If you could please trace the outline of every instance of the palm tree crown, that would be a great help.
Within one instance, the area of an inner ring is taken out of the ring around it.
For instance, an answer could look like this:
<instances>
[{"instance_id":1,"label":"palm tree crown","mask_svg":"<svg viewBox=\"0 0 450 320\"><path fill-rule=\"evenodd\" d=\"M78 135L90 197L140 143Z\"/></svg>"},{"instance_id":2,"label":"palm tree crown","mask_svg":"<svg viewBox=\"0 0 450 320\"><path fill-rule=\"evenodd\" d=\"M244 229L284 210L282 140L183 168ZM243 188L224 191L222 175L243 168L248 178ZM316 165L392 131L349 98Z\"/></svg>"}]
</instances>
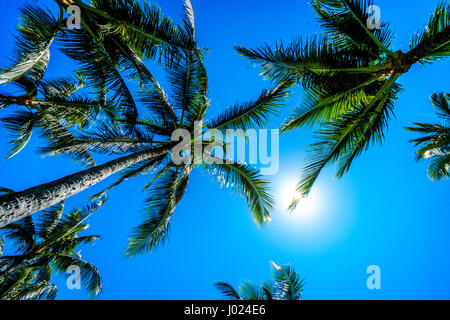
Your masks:
<instances>
[{"instance_id":1,"label":"palm tree crown","mask_svg":"<svg viewBox=\"0 0 450 320\"><path fill-rule=\"evenodd\" d=\"M442 122L437 124L419 123L414 123L415 127L406 127L407 130L422 134L423 136L410 141L417 146L421 146L417 153L417 160L425 159L429 159L428 176L433 180L439 180L447 178L450 176L450 107L449 109L450 94L444 93L436 93L431 96L432 103L436 110L438 116Z\"/></svg>"},{"instance_id":2,"label":"palm tree crown","mask_svg":"<svg viewBox=\"0 0 450 320\"><path fill-rule=\"evenodd\" d=\"M242 282L237 291L233 286L226 282L216 282L215 285L218 290L228 299L233 300L300 300L302 299L304 284L305 282L290 265L285 265L281 266L271 261L272 280L266 281L261 284L256 284L250 281Z\"/></svg>"},{"instance_id":3,"label":"palm tree crown","mask_svg":"<svg viewBox=\"0 0 450 320\"><path fill-rule=\"evenodd\" d=\"M176 64L166 66L170 88L169 95L153 76L149 77L148 81L142 83L135 100L136 104L148 110L149 116L138 116L131 124L129 119L115 119L115 123L106 122L98 123L94 131L86 131L77 138L75 143L55 143L46 150L52 154L66 153L77 154L80 149L107 154L126 154L144 152L161 146L174 144L171 140L173 132L178 129L185 130L192 137L201 137L203 143L200 147L202 154L206 149L206 144L214 141L208 136L212 129L220 130L255 127L264 124L266 118L276 110L287 95L291 82L284 83L271 90L263 92L257 100L229 108L225 113L207 121L206 117L210 102L208 98L208 84L206 70L204 66L201 48L193 47L180 53ZM144 207L145 221L135 229L130 240L126 253L131 256L150 251L165 240L168 234L170 220L177 204L183 196L187 187L192 170L200 165L222 185L233 188L246 198L255 221L260 225L269 221L273 201L268 192L268 183L261 178L257 170L245 164L239 163L230 163L209 153L208 161L190 161L189 163L173 164L171 149L160 155L144 160L124 170L117 181L97 196L101 196L124 181L142 174L152 173L152 178L144 188L151 193ZM182 32L195 40L194 14L190 2L186 1ZM200 140L192 140L192 154L196 145ZM148 75L146 67L141 65L141 73ZM197 128L195 123L203 123L203 127Z\"/></svg>"},{"instance_id":4,"label":"palm tree crown","mask_svg":"<svg viewBox=\"0 0 450 320\"><path fill-rule=\"evenodd\" d=\"M87 206L81 209L75 209L63 215L64 204L59 204L40 213L32 218L28 217L4 227L0 229L0 234L14 245L16 250L14 255L2 256L2 249L0 253L0 296L1 300L36 299L55 299L57 292L56 286L50 282L53 273L66 273L69 266L79 266L82 283L91 295L98 295L102 289L102 283L100 275L96 267L82 258L78 250L79 246L95 242L100 237L93 235L79 235L89 227L85 220L101 206L101 201ZM3 239L0 247L3 249ZM3 192L9 190L2 188Z\"/></svg>"},{"instance_id":5,"label":"palm tree crown","mask_svg":"<svg viewBox=\"0 0 450 320\"><path fill-rule=\"evenodd\" d=\"M392 42L393 35L386 23L381 24L381 29L369 30L366 24L372 13L367 9L372 2L361 0L313 0L312 5L326 36L315 36L302 40L295 41L287 45L280 43L272 47L267 45L258 49L247 49L243 47L237 47L238 52L252 61L260 67L264 76L279 83L291 79L301 82L306 93L306 99L299 108L295 110L282 127L283 131L305 126L319 125L320 129L314 133L318 141L309 146L309 157L297 190L304 196L308 194L322 169L328 164L338 162L337 175L339 178L348 171L353 161L373 143L382 142L388 121L393 114L394 103L401 89L397 81L400 76L409 71L411 66L416 63L423 64L448 57L450 53L450 7L447 3L438 5L425 32L416 34L411 41L410 50L405 53L400 51L392 52L389 48ZM298 203L294 201L292 208Z\"/></svg>"},{"instance_id":6,"label":"palm tree crown","mask_svg":"<svg viewBox=\"0 0 450 320\"><path fill-rule=\"evenodd\" d=\"M211 120L206 118L209 105L207 76L202 54L203 50L197 46L193 11L190 1L186 1L182 25L175 28L178 36L184 40L184 48L176 47L173 59L165 59L164 64L168 74L169 94L161 86L141 59L152 55L146 51L137 51L133 32L124 39L129 29L125 32L92 26L88 29L96 36L91 36L86 30L82 32L66 30L63 35L66 54L79 63L81 72L87 84L101 93L106 89L111 94L106 101L120 101L120 105L128 107L115 119L102 118L89 128L74 134L74 139L53 139L42 150L46 155L67 154L78 160L87 161L85 155L91 152L122 156L107 163L44 185L39 186L0 198L0 221L12 221L73 195L117 172L122 171L118 180L104 191L101 195L124 181L142 174L152 174L152 178L144 189L150 189L150 195L145 204L145 221L134 230L126 254L134 255L149 251L166 239L171 218L177 203L181 200L188 185L191 172L194 168L201 166L221 184L234 189L245 197L255 221L260 225L269 221L273 200L269 194L268 182L262 179L258 171L248 165L219 158L207 145L214 141L210 130L245 129L258 127L265 124L270 115L274 115L288 95L293 82L286 81L269 90L263 91L257 99L251 102L236 105ZM196 148L200 145L201 153L207 155L205 161L193 161L177 165L172 161L173 147L172 134L176 129L183 130L193 137L191 147ZM137 79L139 85L135 88L117 71L120 65L131 80ZM32 205L29 203L44 196L45 190L52 190L53 197ZM109 1L93 1L103 8L113 4ZM142 11L146 14L154 7L145 7ZM118 40L124 40L123 45L118 45ZM125 1L137 6L137 2ZM202 127L195 127L199 123L203 123ZM19 203L28 203L22 207Z\"/></svg>"}]
</instances>

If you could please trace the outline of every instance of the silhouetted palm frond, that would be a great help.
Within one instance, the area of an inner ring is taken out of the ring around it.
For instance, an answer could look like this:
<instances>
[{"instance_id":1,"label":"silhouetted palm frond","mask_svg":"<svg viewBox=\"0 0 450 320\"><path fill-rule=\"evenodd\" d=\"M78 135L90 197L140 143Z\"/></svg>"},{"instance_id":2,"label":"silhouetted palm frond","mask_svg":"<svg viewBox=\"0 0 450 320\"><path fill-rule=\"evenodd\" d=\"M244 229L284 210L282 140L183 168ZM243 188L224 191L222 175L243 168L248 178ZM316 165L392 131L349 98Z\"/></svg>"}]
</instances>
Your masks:
<instances>
[{"instance_id":1,"label":"silhouetted palm frond","mask_svg":"<svg viewBox=\"0 0 450 320\"><path fill-rule=\"evenodd\" d=\"M442 3L438 5L425 32L415 35L408 52L393 52L389 49L394 38L387 23L382 23L370 31L368 22L373 16L373 2L362 0L313 0L311 4L324 31L325 36L315 36L300 40L295 40L288 44L280 42L273 45L266 44L256 49L248 49L241 46L236 47L237 52L247 58L259 67L263 76L279 83L288 80L295 80L301 84L305 91L305 100L286 120L281 128L283 132L305 126L319 126L315 134L320 140L309 147L308 161L298 186L300 196L291 206L291 210L308 194L322 169L329 164L338 162L337 177L341 176L348 171L355 158L362 154L373 142L383 142L389 119L394 113L394 103L401 88L396 82L401 75L409 71L412 65L445 58L450 55L450 9L449 4ZM434 158L435 166L441 174L431 174L440 177L445 170L445 158Z\"/></svg>"},{"instance_id":2,"label":"silhouetted palm frond","mask_svg":"<svg viewBox=\"0 0 450 320\"><path fill-rule=\"evenodd\" d=\"M51 283L51 277L54 272L65 273L70 266L76 266L80 268L82 282L86 287L90 295L98 295L102 288L102 282L98 271L91 263L84 261L76 251L80 246L93 243L100 237L96 236L79 236L80 233L88 228L86 221L101 205L101 200L79 209L74 209L67 214L63 214L64 207L62 203L54 206L38 214L32 218L28 217L1 228L0 232L7 242L14 245L15 254L7 256L0 255L0 299L24 300L47 299L54 299L57 293L56 286Z\"/></svg>"},{"instance_id":3,"label":"silhouetted palm frond","mask_svg":"<svg viewBox=\"0 0 450 320\"><path fill-rule=\"evenodd\" d=\"M272 280L263 282L262 284L257 284L251 281L244 281L239 285L239 289L237 290L230 284L227 282L216 282L215 286L225 298L232 300L301 300L303 293L305 281L299 275L289 264L281 266L271 261L272 276Z\"/></svg>"},{"instance_id":4,"label":"silhouetted palm frond","mask_svg":"<svg viewBox=\"0 0 450 320\"><path fill-rule=\"evenodd\" d=\"M414 123L415 127L406 127L407 130L422 134L422 137L411 140L416 146L421 146L417 152L417 160L425 159L429 159L428 176L433 180L439 180L447 178L450 176L450 109L449 107L450 95L445 93L436 93L431 96L432 103L436 110L438 116L442 121L442 123L433 124L423 123Z\"/></svg>"}]
</instances>

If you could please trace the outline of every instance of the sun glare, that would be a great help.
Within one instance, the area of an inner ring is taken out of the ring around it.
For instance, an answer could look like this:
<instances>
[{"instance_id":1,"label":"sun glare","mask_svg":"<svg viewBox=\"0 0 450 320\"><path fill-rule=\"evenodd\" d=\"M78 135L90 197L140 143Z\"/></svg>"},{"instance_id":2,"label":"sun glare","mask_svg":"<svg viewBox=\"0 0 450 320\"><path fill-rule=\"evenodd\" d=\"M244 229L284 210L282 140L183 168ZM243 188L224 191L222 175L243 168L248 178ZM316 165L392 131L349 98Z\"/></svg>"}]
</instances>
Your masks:
<instances>
[{"instance_id":1,"label":"sun glare","mask_svg":"<svg viewBox=\"0 0 450 320\"><path fill-rule=\"evenodd\" d=\"M325 199L321 199L319 190L313 189L310 194L306 197L300 200L296 208L290 215L301 220L308 220L312 219L317 216L322 208L322 202ZM280 203L282 211L289 212L288 208L294 199L300 199L300 194L296 190L296 181L292 180L283 183L280 189Z\"/></svg>"}]
</instances>

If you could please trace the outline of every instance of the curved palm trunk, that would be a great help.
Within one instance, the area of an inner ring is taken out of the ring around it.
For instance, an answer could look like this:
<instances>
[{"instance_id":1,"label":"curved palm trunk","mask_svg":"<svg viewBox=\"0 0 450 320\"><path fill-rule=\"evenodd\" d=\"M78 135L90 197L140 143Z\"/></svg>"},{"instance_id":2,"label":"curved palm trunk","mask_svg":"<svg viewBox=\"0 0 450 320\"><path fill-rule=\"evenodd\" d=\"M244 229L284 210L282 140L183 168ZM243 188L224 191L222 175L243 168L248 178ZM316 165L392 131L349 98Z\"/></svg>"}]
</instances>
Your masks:
<instances>
[{"instance_id":1,"label":"curved palm trunk","mask_svg":"<svg viewBox=\"0 0 450 320\"><path fill-rule=\"evenodd\" d=\"M45 209L62 201L94 185L112 175L132 165L144 160L165 154L173 147L169 145L164 147L138 153L135 153L77 173L69 175L60 179L44 184L22 191L0 196L0 228L10 223L21 219L35 212Z\"/></svg>"}]
</instances>

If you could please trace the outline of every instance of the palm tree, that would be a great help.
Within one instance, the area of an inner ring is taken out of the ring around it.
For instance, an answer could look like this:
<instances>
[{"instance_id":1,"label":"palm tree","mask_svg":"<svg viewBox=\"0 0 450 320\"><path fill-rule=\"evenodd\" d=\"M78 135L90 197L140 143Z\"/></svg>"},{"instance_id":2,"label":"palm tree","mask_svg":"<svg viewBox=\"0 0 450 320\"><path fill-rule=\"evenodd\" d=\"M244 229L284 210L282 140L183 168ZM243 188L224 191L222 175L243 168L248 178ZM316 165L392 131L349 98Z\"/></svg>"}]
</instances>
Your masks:
<instances>
[{"instance_id":1,"label":"palm tree","mask_svg":"<svg viewBox=\"0 0 450 320\"><path fill-rule=\"evenodd\" d=\"M83 87L82 81L65 77L48 81L35 80L32 76L25 75L12 83L25 89L24 93L15 96L0 92L0 103L3 108L14 107L12 112L0 119L4 126L11 132L10 136L12 147L6 160L12 157L22 150L28 143L35 129L39 128L42 136L47 139L48 143L55 139L73 140L74 138L68 128L72 127L79 128L87 127L103 114L113 119L116 114L114 105L106 103L100 103L75 92ZM87 151L80 151L79 156L86 164L95 165L95 161ZM39 89L43 98L38 98L36 94Z\"/></svg>"},{"instance_id":2,"label":"palm tree","mask_svg":"<svg viewBox=\"0 0 450 320\"><path fill-rule=\"evenodd\" d=\"M170 99L159 83L152 77L142 83L132 101L137 105L142 106L147 113L144 117L137 113L136 118L120 117L113 122L106 120L97 122L95 128L83 131L72 140L55 140L43 149L48 155L67 154L79 158L79 151L89 151L122 156L106 163L65 177L58 180L16 193L0 196L0 225L4 225L62 201L71 196L78 193L116 173L123 170L122 174L117 181L105 190L102 194L126 180L142 174L153 173L153 178L145 189L151 188L151 194L146 203L145 210L146 217L144 222L135 229L126 253L133 255L149 251L165 239L168 231L170 221L176 205L181 199L188 184L191 171L200 165L222 185L235 189L246 198L255 221L260 225L269 221L273 201L268 192L268 182L262 179L257 170L243 163L230 163L207 148L212 141L211 130L242 129L253 128L264 125L267 118L276 112L289 93L292 82L287 81L270 90L264 90L255 101L237 105L209 121L205 120L209 105L207 77L200 48L194 47L181 52L176 64L166 63L171 93ZM183 130L193 137L192 144L196 149L200 143L201 153L207 153L207 161L193 161L182 164L175 164L171 160L175 143L172 139L172 133L176 130ZM83 62L87 74L90 61L94 59L90 45L79 34L71 38L71 46L75 58ZM183 24L180 31L195 42L195 30L193 10L190 2L186 0ZM140 67L141 74L150 74L143 63ZM204 123L200 128L195 125L200 122Z\"/></svg>"},{"instance_id":3,"label":"palm tree","mask_svg":"<svg viewBox=\"0 0 450 320\"><path fill-rule=\"evenodd\" d=\"M302 197L307 196L321 171L328 164L337 162L338 166L336 176L340 177L348 171L353 161L373 143L382 142L389 118L393 115L393 107L401 88L397 81L399 77L410 70L411 66L417 63L422 65L450 56L450 5L442 3L436 9L425 31L417 34L412 38L409 51L405 53L401 51L394 52L389 49L394 36L386 23L382 24L381 29L369 30L366 24L372 14L368 9L370 2L361 0L313 0L312 5L326 36L315 36L287 44L279 43L272 47L268 45L257 49L237 48L238 53L248 58L260 67L264 76L279 83L291 79L301 82L306 94L305 101L292 114L282 126L282 132L304 126L319 125L320 129L314 133L318 141L309 146L309 158L298 186L298 190ZM290 208L294 207L299 201L295 201Z\"/></svg>"},{"instance_id":4,"label":"palm tree","mask_svg":"<svg viewBox=\"0 0 450 320\"><path fill-rule=\"evenodd\" d=\"M31 269L26 267L18 266L5 275L0 275L0 286L1 290L0 297L1 300L55 300L57 293L57 289L55 285L45 280L39 279L37 273L30 272Z\"/></svg>"},{"instance_id":5,"label":"palm tree","mask_svg":"<svg viewBox=\"0 0 450 320\"><path fill-rule=\"evenodd\" d=\"M42 135L50 140L63 135L68 139L73 138L67 128L73 126L85 127L101 113L111 117L114 113L113 105L100 102L75 93L83 87L83 82L81 78L75 79L68 77L62 77L50 80L42 80L47 69L50 55L48 51L30 67L30 63L23 62L10 70L4 71L0 76L1 82L10 82L8 89L16 94L11 94L4 92L0 92L0 110L10 107L13 111L7 116L0 119L4 126L11 131L11 142L13 146L9 153L7 160L23 149L30 139L35 128L41 128ZM49 34L54 26L58 24L54 18L47 12L41 9L26 5L21 11L20 23L18 28L19 34L17 42L18 60L23 57L27 51L39 47L39 43ZM88 153L83 154L88 162L95 163ZM17 106L23 107L18 110Z\"/></svg>"},{"instance_id":6,"label":"palm tree","mask_svg":"<svg viewBox=\"0 0 450 320\"><path fill-rule=\"evenodd\" d=\"M273 280L266 281L261 284L256 284L250 281L243 281L237 291L233 286L226 282L216 282L215 285L218 290L228 299L233 300L302 300L304 281L289 264L287 265L280 266L273 262L271 262L271 267Z\"/></svg>"},{"instance_id":7,"label":"palm tree","mask_svg":"<svg viewBox=\"0 0 450 320\"><path fill-rule=\"evenodd\" d=\"M429 159L430 161L428 168L428 175L433 181L448 178L450 175L450 107L449 109L450 94L444 93L434 93L431 97L431 101L437 112L438 117L442 120L442 123L437 124L419 123L414 123L415 127L407 127L406 129L410 131L421 133L424 136L410 141L417 146L422 146L417 152L417 160L425 159Z\"/></svg>"},{"instance_id":8,"label":"palm tree","mask_svg":"<svg viewBox=\"0 0 450 320\"><path fill-rule=\"evenodd\" d=\"M76 251L80 245L94 243L99 237L94 235L80 236L79 234L88 228L87 219L102 205L101 201L79 209L75 209L63 215L64 203L58 204L40 213L33 218L27 217L0 229L1 234L15 246L16 250L14 255L3 256L0 251L0 299L7 300L55 299L57 291L57 286L51 283L51 277L53 273L66 273L69 266L78 266L80 270L80 278L90 295L98 295L102 288L102 282L98 270L90 263L82 259L80 253ZM0 249L3 249L3 239L1 243Z\"/></svg>"},{"instance_id":9,"label":"palm tree","mask_svg":"<svg viewBox=\"0 0 450 320\"><path fill-rule=\"evenodd\" d=\"M140 59L144 58L148 59L158 56L163 56L168 60L174 61L178 51L194 46L171 20L163 16L159 7L145 2L142 6L138 0L95 0L87 4L78 0L55 0L59 7L59 15L57 19L50 11L28 4L22 10L21 22L18 29L19 33L16 46L16 53L11 66L0 74L0 84L7 83L19 78L29 72L47 65L50 55L50 47L56 42L60 42L60 46L64 47L64 41L68 35L76 34L86 36L88 40L97 42L99 46L107 42L114 43L114 49L121 59L121 66L128 64L140 64ZM70 4L75 4L81 7L81 23L84 29L74 31L67 28L64 16L64 11ZM105 80L104 86L109 86L113 89L120 85L120 76L115 74L116 85ZM113 69L117 64L109 66L104 66L105 72ZM70 45L66 47L70 50Z\"/></svg>"},{"instance_id":10,"label":"palm tree","mask_svg":"<svg viewBox=\"0 0 450 320\"><path fill-rule=\"evenodd\" d=\"M130 71L128 77L148 81L152 76L146 69L143 75L141 68L143 58L152 59L158 54L165 57L167 61L174 61L178 50L192 45L169 19L162 16L158 7L147 4L141 5L136 1L124 1L96 0L89 5L76 1L82 8L82 18L83 30L71 30L66 28L66 21L63 17L64 10L75 1L57 1L60 10L58 19L50 11L28 4L21 11L16 47L16 51L12 66L0 72L0 84L12 83L21 90L26 92L16 95L0 93L0 110L8 106L20 105L26 107L3 119L6 127L12 131L11 135L13 147L8 158L12 157L23 148L31 137L34 128L38 127L42 129L44 137L50 139L73 139L66 128L74 125L84 127L97 118L99 111L110 117L112 112L121 111L128 119L136 118L136 106L123 78L122 71ZM79 61L88 65L82 65L78 75L80 82L66 77L49 81L42 81L50 60L50 48L56 42L60 50L73 57L71 42L72 38L85 40L85 51L83 56L89 60ZM96 95L95 100L72 94L83 87L82 77L86 82L86 87ZM85 151L81 151L79 157L85 164L94 165L94 159Z\"/></svg>"}]
</instances>

